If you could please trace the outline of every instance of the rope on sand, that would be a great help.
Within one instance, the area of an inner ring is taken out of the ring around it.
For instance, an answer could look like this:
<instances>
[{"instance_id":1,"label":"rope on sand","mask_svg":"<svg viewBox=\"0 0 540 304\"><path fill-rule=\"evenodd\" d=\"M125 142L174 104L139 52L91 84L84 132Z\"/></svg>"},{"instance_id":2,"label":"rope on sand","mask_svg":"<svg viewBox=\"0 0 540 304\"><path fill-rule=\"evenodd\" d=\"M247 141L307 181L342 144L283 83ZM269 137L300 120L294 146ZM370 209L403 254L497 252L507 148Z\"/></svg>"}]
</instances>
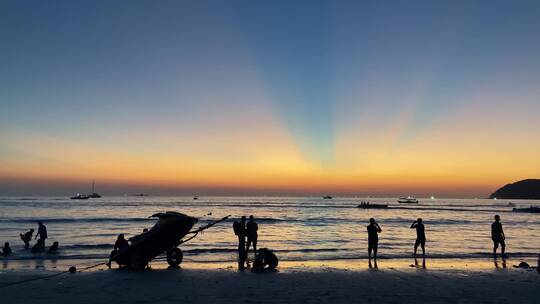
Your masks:
<instances>
[{"instance_id":1,"label":"rope on sand","mask_svg":"<svg viewBox=\"0 0 540 304\"><path fill-rule=\"evenodd\" d=\"M10 287L11 286L18 285L30 282L56 277L64 274L71 273L75 273L77 270L75 266L71 266L68 270L53 274L44 276L17 281L3 284L4 285L0 285L0 288ZM85 271L99 266L105 265L108 263L104 262L102 262L97 264L86 267L80 269L79 272Z\"/></svg>"}]
</instances>

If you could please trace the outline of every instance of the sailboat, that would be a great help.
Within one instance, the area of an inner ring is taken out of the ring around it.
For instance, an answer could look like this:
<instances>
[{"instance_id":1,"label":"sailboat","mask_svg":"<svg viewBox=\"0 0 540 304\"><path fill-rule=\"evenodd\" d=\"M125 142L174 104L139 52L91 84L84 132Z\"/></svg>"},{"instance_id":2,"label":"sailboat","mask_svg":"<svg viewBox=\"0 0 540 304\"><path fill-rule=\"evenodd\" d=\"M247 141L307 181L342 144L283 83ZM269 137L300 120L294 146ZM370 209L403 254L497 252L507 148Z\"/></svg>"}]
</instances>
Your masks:
<instances>
[{"instance_id":1,"label":"sailboat","mask_svg":"<svg viewBox=\"0 0 540 304\"><path fill-rule=\"evenodd\" d=\"M93 179L92 184L92 194L88 195L89 198L101 198L101 195L95 192L95 182Z\"/></svg>"}]
</instances>

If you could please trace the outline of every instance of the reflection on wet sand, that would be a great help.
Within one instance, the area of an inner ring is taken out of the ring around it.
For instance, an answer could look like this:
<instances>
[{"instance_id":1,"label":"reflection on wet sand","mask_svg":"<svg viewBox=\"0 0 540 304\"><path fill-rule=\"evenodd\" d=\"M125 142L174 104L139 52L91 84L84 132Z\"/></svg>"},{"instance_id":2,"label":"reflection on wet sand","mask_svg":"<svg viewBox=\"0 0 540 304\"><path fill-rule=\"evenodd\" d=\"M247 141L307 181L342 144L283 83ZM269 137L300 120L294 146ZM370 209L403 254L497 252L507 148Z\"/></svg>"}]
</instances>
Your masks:
<instances>
[{"instance_id":1,"label":"reflection on wet sand","mask_svg":"<svg viewBox=\"0 0 540 304\"><path fill-rule=\"evenodd\" d=\"M387 259L382 257L377 260L377 264L371 263L371 268L369 262L365 264L366 259L321 260L303 261L279 261L279 272L309 271L334 270L363 271L371 269L386 270L399 269L403 270L415 268L420 269L427 269L427 259L416 258L412 264L410 259ZM511 259L497 260L489 258L478 258L476 259L429 259L430 270L466 271L479 272L488 272L500 269L509 269L506 264L515 261ZM66 270L71 266L82 267L99 263L104 261L95 259L59 259L51 260L47 259L25 260L2 259L3 265L3 269L35 271L55 271ZM185 260L180 268L189 269L214 270L235 270L234 264L223 262L199 262L191 260ZM150 267L154 270L167 269L169 265L163 261L156 260L151 262ZM530 265L535 265L538 261L530 259L525 259ZM93 269L91 271L101 270L105 270L106 266Z\"/></svg>"},{"instance_id":2,"label":"reflection on wet sand","mask_svg":"<svg viewBox=\"0 0 540 304\"><path fill-rule=\"evenodd\" d=\"M502 262L500 265L499 262L498 258L495 257L493 261L494 261L494 265L496 269L506 269L507 267L506 262L506 258L503 257L501 260L502 260Z\"/></svg>"},{"instance_id":3,"label":"reflection on wet sand","mask_svg":"<svg viewBox=\"0 0 540 304\"><path fill-rule=\"evenodd\" d=\"M417 269L418 268L426 269L426 261L425 257L422 258L422 262L420 267L419 264L417 257L415 257L414 260L414 265Z\"/></svg>"}]
</instances>

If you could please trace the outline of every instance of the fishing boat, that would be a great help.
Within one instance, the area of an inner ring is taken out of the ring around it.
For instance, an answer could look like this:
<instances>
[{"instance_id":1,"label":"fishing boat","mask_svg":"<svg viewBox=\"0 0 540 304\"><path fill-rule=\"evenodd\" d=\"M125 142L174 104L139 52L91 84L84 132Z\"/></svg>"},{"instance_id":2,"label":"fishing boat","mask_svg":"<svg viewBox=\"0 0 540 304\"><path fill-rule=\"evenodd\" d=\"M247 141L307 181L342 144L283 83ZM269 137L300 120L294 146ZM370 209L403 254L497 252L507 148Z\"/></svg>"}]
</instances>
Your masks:
<instances>
[{"instance_id":1,"label":"fishing boat","mask_svg":"<svg viewBox=\"0 0 540 304\"><path fill-rule=\"evenodd\" d=\"M419 201L415 198L410 196L406 197L402 197L398 199L398 203L407 204L417 204L418 202Z\"/></svg>"},{"instance_id":2,"label":"fishing boat","mask_svg":"<svg viewBox=\"0 0 540 304\"><path fill-rule=\"evenodd\" d=\"M531 206L528 208L513 208L513 212L533 213L540 213L540 207L535 206Z\"/></svg>"}]
</instances>

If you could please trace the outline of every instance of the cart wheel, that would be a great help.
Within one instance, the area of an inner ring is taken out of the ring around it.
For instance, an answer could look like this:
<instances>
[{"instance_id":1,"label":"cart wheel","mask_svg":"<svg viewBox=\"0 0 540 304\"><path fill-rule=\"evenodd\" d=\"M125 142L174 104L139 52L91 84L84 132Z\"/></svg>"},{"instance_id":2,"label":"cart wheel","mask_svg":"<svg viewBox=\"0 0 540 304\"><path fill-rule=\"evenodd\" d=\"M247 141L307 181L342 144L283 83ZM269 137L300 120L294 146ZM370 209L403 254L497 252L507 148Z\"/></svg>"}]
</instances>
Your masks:
<instances>
[{"instance_id":1,"label":"cart wheel","mask_svg":"<svg viewBox=\"0 0 540 304\"><path fill-rule=\"evenodd\" d=\"M138 270L144 269L144 268L146 265L147 264L143 258L143 257L137 254L132 254L130 257L129 266L131 269Z\"/></svg>"},{"instance_id":2,"label":"cart wheel","mask_svg":"<svg viewBox=\"0 0 540 304\"><path fill-rule=\"evenodd\" d=\"M181 263L183 259L183 255L182 251L178 248L174 248L168 251L167 252L167 261L170 266L175 267L179 266Z\"/></svg>"}]
</instances>

